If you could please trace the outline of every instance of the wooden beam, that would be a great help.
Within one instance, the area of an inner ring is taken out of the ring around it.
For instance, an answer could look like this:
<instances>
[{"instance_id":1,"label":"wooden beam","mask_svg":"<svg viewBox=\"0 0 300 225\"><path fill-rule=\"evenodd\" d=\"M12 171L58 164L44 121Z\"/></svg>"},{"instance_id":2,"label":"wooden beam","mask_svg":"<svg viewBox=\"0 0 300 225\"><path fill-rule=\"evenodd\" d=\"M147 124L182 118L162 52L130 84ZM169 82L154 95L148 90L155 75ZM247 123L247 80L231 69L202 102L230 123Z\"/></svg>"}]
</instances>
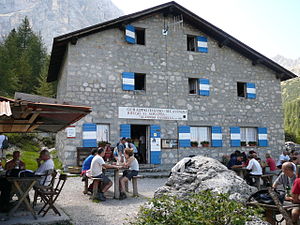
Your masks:
<instances>
[{"instance_id":1,"label":"wooden beam","mask_svg":"<svg viewBox=\"0 0 300 225\"><path fill-rule=\"evenodd\" d=\"M31 124L33 124L35 120L39 115L39 112L41 112L41 109L37 109L36 111L38 112L34 113L33 113L31 117L28 121L29 124L30 122L30 125L25 126L24 130L28 130L30 128Z\"/></svg>"},{"instance_id":2,"label":"wooden beam","mask_svg":"<svg viewBox=\"0 0 300 225\"><path fill-rule=\"evenodd\" d=\"M43 124L36 124L31 126L27 129L27 132L31 132L36 129L41 125Z\"/></svg>"},{"instance_id":3,"label":"wooden beam","mask_svg":"<svg viewBox=\"0 0 300 225\"><path fill-rule=\"evenodd\" d=\"M264 61L260 58L257 59L252 61L252 65L254 66L258 64L260 64Z\"/></svg>"},{"instance_id":4,"label":"wooden beam","mask_svg":"<svg viewBox=\"0 0 300 225\"><path fill-rule=\"evenodd\" d=\"M23 119L27 118L28 115L32 113L33 109L34 108L27 108L26 111L23 112L20 117Z\"/></svg>"}]
</instances>

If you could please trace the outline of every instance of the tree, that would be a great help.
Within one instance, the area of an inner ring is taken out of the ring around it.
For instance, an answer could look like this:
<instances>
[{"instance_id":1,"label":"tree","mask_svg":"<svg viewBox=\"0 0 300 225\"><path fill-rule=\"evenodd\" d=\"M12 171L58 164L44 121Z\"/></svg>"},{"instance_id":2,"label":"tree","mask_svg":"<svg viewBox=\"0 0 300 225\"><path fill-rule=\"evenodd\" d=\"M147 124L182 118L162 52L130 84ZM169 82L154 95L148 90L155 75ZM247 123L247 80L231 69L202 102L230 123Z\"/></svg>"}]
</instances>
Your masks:
<instances>
[{"instance_id":1,"label":"tree","mask_svg":"<svg viewBox=\"0 0 300 225\"><path fill-rule=\"evenodd\" d=\"M38 95L39 95L47 97L53 97L55 96L54 89L55 91L54 84L52 83L48 83L47 80L47 75L49 64L49 57L44 65L40 75L38 79L38 85L35 89L35 93Z\"/></svg>"},{"instance_id":2,"label":"tree","mask_svg":"<svg viewBox=\"0 0 300 225\"><path fill-rule=\"evenodd\" d=\"M41 87L44 91L39 90L39 94L43 92L48 94L51 92L45 92L45 85L41 85L42 81L40 79L45 80L47 69L49 59L40 34L34 33L30 26L29 20L26 16L18 28L12 30L0 45L0 94L7 96L12 97L16 91L34 94L37 93L37 89ZM48 88L55 88L53 84L48 86ZM52 93L54 93L53 89Z\"/></svg>"}]
</instances>

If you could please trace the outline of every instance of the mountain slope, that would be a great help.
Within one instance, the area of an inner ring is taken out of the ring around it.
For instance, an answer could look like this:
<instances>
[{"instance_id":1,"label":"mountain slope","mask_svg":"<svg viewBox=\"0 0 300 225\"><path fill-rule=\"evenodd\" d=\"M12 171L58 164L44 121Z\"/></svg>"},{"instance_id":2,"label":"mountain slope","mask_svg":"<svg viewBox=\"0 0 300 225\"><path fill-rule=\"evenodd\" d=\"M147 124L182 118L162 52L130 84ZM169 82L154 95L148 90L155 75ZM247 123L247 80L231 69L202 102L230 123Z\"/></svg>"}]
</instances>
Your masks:
<instances>
[{"instance_id":1,"label":"mountain slope","mask_svg":"<svg viewBox=\"0 0 300 225\"><path fill-rule=\"evenodd\" d=\"M123 15L123 12L116 7L110 0L0 0L0 36L6 35L14 28L18 27L24 17L27 16L34 31L36 32L40 32L49 51L51 50L53 37L63 34L111 19Z\"/></svg>"},{"instance_id":2,"label":"mountain slope","mask_svg":"<svg viewBox=\"0 0 300 225\"><path fill-rule=\"evenodd\" d=\"M273 60L282 66L293 72L299 76L300 76L300 57L297 59L290 59L283 57L285 56L278 55L272 58L272 60ZM300 53L299 54L300 56Z\"/></svg>"}]
</instances>

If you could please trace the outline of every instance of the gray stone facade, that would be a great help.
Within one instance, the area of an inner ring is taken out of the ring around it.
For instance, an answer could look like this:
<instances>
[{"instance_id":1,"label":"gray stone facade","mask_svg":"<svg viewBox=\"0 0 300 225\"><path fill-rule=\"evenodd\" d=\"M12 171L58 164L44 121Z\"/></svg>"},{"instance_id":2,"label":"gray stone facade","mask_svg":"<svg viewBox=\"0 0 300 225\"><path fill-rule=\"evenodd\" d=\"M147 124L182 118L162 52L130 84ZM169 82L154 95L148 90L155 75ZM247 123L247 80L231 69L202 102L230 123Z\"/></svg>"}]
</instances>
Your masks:
<instances>
[{"instance_id":1,"label":"gray stone facade","mask_svg":"<svg viewBox=\"0 0 300 225\"><path fill-rule=\"evenodd\" d=\"M92 106L93 113L76 123L76 139L67 139L65 130L57 134L57 146L65 166L76 164L76 147L82 146L82 124L87 122L109 124L110 128L110 141L115 144L120 136L120 124L141 124L146 125L159 124L161 128L161 139L178 139L177 127L181 125L198 126L221 126L223 134L223 147L168 149L161 149L161 164L173 164L186 155L198 154L220 159L222 155L229 154L237 149L244 151L255 150L263 157L265 152L271 152L275 158L283 151L284 141L283 118L281 100L280 79L276 79L275 73L266 67L259 65L253 66L251 61L233 50L225 46L220 48L215 40L188 24L184 23L183 28L170 29L167 36L162 35L164 20L162 13L130 23L131 25L146 29L146 45L132 45L124 42L124 31L117 28L105 30L79 39L76 45L69 44L59 78L57 97L60 100L77 104ZM125 106L184 109L188 110L188 121L166 121L123 119L118 118L118 106ZM267 127L269 147L230 147L230 134L229 127L234 126ZM122 72L146 73L146 89L145 93L122 90ZM210 82L210 96L189 95L188 88L188 78L207 78ZM187 51L187 35L206 36L208 40L208 53L204 53ZM237 81L242 82L251 82L256 84L256 99L241 98L237 96ZM173 18L169 17L166 22L172 22Z\"/></svg>"}]
</instances>

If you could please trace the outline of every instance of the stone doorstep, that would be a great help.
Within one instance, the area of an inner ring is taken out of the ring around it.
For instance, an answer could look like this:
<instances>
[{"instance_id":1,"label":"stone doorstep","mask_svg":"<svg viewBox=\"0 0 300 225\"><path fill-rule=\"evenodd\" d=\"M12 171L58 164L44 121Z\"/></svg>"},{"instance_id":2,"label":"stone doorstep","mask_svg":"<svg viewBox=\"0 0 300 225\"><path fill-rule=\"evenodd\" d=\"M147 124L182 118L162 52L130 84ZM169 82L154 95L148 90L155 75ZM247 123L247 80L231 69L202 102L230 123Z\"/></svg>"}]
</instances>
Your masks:
<instances>
[{"instance_id":1,"label":"stone doorstep","mask_svg":"<svg viewBox=\"0 0 300 225\"><path fill-rule=\"evenodd\" d=\"M55 205L55 206L59 211L61 214L61 216L57 215L55 215L51 208L44 218L40 215L37 215L37 220L34 219L32 215L29 211L23 211L17 210L17 211L14 215L14 216L8 219L7 214L5 213L0 213L0 224L3 225L72 225L71 220L67 214L60 208ZM35 209L36 214L37 213L39 209Z\"/></svg>"}]
</instances>

